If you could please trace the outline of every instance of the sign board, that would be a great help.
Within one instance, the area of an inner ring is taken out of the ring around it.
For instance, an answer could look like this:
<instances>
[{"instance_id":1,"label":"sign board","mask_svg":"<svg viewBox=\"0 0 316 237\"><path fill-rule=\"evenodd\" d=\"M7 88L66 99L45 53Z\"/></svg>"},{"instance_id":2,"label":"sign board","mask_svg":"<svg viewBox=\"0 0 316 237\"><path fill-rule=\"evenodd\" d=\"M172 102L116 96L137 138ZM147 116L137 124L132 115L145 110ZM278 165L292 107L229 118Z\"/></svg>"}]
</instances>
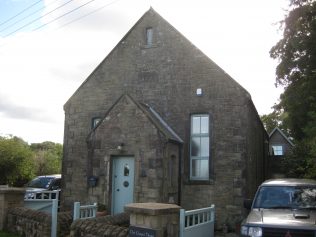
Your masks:
<instances>
[{"instance_id":1,"label":"sign board","mask_svg":"<svg viewBox=\"0 0 316 237\"><path fill-rule=\"evenodd\" d=\"M156 230L147 228L132 226L130 226L129 229L129 237L156 237Z\"/></svg>"}]
</instances>

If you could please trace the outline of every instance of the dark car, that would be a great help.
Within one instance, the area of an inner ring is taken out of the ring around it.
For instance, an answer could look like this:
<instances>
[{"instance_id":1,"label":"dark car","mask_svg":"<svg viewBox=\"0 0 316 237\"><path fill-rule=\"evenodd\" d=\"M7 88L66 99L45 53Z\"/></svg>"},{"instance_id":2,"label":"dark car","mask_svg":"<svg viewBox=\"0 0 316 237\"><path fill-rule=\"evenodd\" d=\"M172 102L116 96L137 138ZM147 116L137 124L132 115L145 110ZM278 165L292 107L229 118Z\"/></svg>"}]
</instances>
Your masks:
<instances>
[{"instance_id":1,"label":"dark car","mask_svg":"<svg viewBox=\"0 0 316 237\"><path fill-rule=\"evenodd\" d=\"M250 212L248 216L243 222L241 228L241 236L248 237L316 237L316 180L300 179L275 179L266 181L260 185L253 201L249 200L245 202L245 207L250 209Z\"/></svg>"},{"instance_id":2,"label":"dark car","mask_svg":"<svg viewBox=\"0 0 316 237\"><path fill-rule=\"evenodd\" d=\"M25 199L33 199L38 196L40 196L41 192L46 191L56 191L54 190L60 191L61 187L61 176L60 174L57 174L53 175L48 175L38 176L29 182L26 186L26 190Z\"/></svg>"}]
</instances>

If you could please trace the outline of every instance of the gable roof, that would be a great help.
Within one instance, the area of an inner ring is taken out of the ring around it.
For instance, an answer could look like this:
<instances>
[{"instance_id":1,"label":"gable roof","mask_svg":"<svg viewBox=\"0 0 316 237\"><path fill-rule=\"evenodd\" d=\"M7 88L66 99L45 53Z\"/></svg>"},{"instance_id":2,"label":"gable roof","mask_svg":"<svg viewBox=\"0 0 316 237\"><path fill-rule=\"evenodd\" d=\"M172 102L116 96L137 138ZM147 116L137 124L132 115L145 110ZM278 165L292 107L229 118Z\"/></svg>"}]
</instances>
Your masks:
<instances>
[{"instance_id":1,"label":"gable roof","mask_svg":"<svg viewBox=\"0 0 316 237\"><path fill-rule=\"evenodd\" d=\"M87 139L88 140L90 139L93 134L103 122L106 118L108 115L119 102L125 98L127 98L131 100L145 115L149 120L165 137L168 141L179 143L183 144L183 140L180 137L166 122L153 108L146 104L140 103L134 100L131 96L127 94L123 94L111 107L106 113L101 120L92 131L88 134Z\"/></svg>"},{"instance_id":2,"label":"gable roof","mask_svg":"<svg viewBox=\"0 0 316 237\"><path fill-rule=\"evenodd\" d=\"M145 114L146 112L146 114L154 124L168 139L169 140L174 141L179 143L183 143L183 141L177 133L166 123L163 119L153 108L146 104L140 103L139 105L142 109Z\"/></svg>"},{"instance_id":3,"label":"gable roof","mask_svg":"<svg viewBox=\"0 0 316 237\"><path fill-rule=\"evenodd\" d=\"M244 92L247 97L251 100L251 96L249 92L234 79L219 66L212 60L199 49L189 40L180 32L167 21L151 7L149 7L151 8L142 15L142 16L130 29L123 37L115 46L110 52L99 64L89 75L77 89L71 96L64 105L64 110L69 102L70 102L71 98L76 95L79 90L88 82L93 75L104 62L109 58L128 36L136 27L140 22L142 22L145 17L150 14L155 16L163 20L164 21L176 32L184 39L191 44L191 46L198 50L208 61L214 65L215 65L216 69L220 71L224 74L239 88Z\"/></svg>"},{"instance_id":4,"label":"gable roof","mask_svg":"<svg viewBox=\"0 0 316 237\"><path fill-rule=\"evenodd\" d=\"M282 135L280 136L283 136L286 141L292 146L294 146L293 142L277 127L275 127L269 135L269 139L271 138L274 133L278 132Z\"/></svg>"}]
</instances>

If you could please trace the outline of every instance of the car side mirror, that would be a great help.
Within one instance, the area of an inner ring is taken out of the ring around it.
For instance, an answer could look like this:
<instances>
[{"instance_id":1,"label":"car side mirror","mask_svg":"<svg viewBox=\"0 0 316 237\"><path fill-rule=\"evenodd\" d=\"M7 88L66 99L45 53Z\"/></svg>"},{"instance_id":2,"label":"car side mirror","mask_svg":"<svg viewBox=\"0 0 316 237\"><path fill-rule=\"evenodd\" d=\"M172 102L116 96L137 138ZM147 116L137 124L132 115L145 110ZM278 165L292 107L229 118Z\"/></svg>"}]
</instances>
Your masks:
<instances>
[{"instance_id":1,"label":"car side mirror","mask_svg":"<svg viewBox=\"0 0 316 237\"><path fill-rule=\"evenodd\" d=\"M243 205L244 203L244 208L247 208L245 209L250 210L252 205L253 199L245 199Z\"/></svg>"},{"instance_id":2,"label":"car side mirror","mask_svg":"<svg viewBox=\"0 0 316 237\"><path fill-rule=\"evenodd\" d=\"M59 186L57 185L52 186L50 189L53 190L58 190L59 188Z\"/></svg>"}]
</instances>

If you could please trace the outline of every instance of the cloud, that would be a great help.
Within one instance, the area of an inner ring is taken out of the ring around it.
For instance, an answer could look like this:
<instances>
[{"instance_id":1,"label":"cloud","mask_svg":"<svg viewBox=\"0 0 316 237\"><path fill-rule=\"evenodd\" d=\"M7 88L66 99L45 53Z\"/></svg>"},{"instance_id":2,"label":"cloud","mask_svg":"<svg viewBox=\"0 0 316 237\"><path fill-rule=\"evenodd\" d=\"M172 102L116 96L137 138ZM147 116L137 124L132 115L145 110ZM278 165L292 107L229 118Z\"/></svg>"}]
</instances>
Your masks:
<instances>
[{"instance_id":1,"label":"cloud","mask_svg":"<svg viewBox=\"0 0 316 237\"><path fill-rule=\"evenodd\" d=\"M6 99L5 100L5 96L0 95L0 115L8 118L15 119L29 120L52 122L57 122L55 118L53 117L48 116L44 110L42 109L30 106L26 106L13 103L13 102Z\"/></svg>"},{"instance_id":2,"label":"cloud","mask_svg":"<svg viewBox=\"0 0 316 237\"><path fill-rule=\"evenodd\" d=\"M97 12L81 19L77 19L101 7L112 0L96 0L91 4L34 32L26 32L13 35L5 39L0 37L0 133L9 133L22 137L30 142L48 140L63 142L63 122L64 118L63 105L87 77L107 55L150 6L147 0L119 0ZM247 0L241 2L233 0L224 1L206 0L187 1L151 0L152 7L207 55L249 91L260 113L268 112L278 96L280 91L274 89L274 65L268 54L268 49L276 43L275 30L270 24L277 21L276 14L280 19L284 13L278 13L281 0L270 2ZM67 7L43 19L41 23L46 23L89 0L72 1ZM45 0L46 12L66 2L65 1ZM73 22L65 27L60 26Z\"/></svg>"}]
</instances>

